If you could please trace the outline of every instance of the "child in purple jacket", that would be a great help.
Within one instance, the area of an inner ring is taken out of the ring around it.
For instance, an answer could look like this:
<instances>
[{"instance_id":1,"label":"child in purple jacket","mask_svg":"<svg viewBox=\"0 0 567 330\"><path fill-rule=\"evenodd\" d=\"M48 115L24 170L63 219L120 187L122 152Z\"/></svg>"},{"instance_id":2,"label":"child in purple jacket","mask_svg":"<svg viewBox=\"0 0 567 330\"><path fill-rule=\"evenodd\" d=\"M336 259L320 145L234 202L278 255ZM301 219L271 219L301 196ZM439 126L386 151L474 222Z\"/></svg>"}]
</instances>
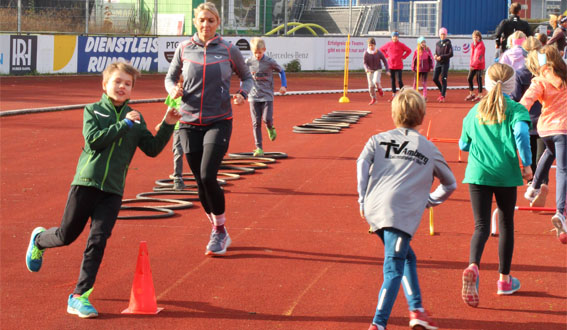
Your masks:
<instances>
[{"instance_id":1,"label":"child in purple jacket","mask_svg":"<svg viewBox=\"0 0 567 330\"><path fill-rule=\"evenodd\" d=\"M388 71L388 66L387 61L384 55L380 50L376 48L376 43L374 38L368 38L368 48L364 54L363 63L364 67L367 77L368 83L368 87L371 98L369 105L371 105L375 103L377 99L376 96L376 90L380 96L383 96L383 92L381 83L382 62L386 71Z\"/></svg>"},{"instance_id":2,"label":"child in purple jacket","mask_svg":"<svg viewBox=\"0 0 567 330\"><path fill-rule=\"evenodd\" d=\"M423 90L422 94L425 100L427 100L427 80L428 72L433 71L433 56L429 47L427 47L425 39L422 35L417 40L418 48L414 51L411 69L416 73L416 77L414 77L413 88L416 89L418 64L418 49L419 51L419 84L422 86Z\"/></svg>"}]
</instances>

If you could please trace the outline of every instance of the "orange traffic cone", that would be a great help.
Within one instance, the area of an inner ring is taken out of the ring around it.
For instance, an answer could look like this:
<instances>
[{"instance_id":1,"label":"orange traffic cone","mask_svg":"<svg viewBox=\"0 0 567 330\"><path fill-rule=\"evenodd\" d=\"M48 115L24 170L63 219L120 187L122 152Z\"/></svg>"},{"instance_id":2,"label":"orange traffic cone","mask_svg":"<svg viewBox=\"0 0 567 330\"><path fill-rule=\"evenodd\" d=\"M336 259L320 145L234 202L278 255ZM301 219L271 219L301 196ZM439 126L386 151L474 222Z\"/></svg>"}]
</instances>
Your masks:
<instances>
[{"instance_id":1,"label":"orange traffic cone","mask_svg":"<svg viewBox=\"0 0 567 330\"><path fill-rule=\"evenodd\" d=\"M147 246L147 242L143 241L140 244L138 257L130 299L129 307L121 312L125 314L157 314L164 308L158 308L157 305L151 270L150 266Z\"/></svg>"}]
</instances>

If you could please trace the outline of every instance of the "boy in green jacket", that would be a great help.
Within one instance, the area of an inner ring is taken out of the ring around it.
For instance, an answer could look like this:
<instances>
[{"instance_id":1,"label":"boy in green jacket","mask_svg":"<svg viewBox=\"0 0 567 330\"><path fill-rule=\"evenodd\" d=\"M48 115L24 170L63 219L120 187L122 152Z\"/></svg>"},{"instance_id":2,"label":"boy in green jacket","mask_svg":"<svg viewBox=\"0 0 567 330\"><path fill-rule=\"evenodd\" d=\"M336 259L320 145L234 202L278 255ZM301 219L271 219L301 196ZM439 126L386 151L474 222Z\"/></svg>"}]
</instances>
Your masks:
<instances>
[{"instance_id":1,"label":"boy in green jacket","mask_svg":"<svg viewBox=\"0 0 567 330\"><path fill-rule=\"evenodd\" d=\"M103 255L107 240L110 236L120 209L127 170L138 146L147 156L156 157L166 145L180 116L174 108L168 109L160 129L154 137L146 127L146 123L140 113L130 108L128 103L136 78L141 75L132 65L122 62L111 63L104 71L102 85L104 93L100 101L86 106L84 110L83 125L84 146L78 162L76 173L71 186L60 227L54 227L48 230L42 227L35 228L32 233L26 255L26 266L32 272L37 272L41 269L44 249L69 245L80 235L91 217L91 225L87 245L84 253L78 282L73 292L69 297L67 312L83 318L89 318L98 316L96 309L90 304L89 299Z\"/></svg>"}]
</instances>

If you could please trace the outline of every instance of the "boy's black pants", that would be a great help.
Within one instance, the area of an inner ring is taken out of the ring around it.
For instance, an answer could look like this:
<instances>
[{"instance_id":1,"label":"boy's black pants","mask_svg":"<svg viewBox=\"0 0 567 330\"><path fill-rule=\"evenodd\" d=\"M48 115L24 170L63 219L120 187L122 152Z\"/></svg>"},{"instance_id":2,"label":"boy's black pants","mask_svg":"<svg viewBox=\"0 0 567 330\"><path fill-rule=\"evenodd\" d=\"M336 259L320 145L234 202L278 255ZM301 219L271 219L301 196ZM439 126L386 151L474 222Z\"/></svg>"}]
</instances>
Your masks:
<instances>
[{"instance_id":1,"label":"boy's black pants","mask_svg":"<svg viewBox=\"0 0 567 330\"><path fill-rule=\"evenodd\" d=\"M53 227L39 234L36 238L35 244L39 249L58 247L68 245L77 239L91 217L91 225L86 248L84 252L78 283L73 293L82 294L93 287L103 256L107 240L110 236L118 215L122 201L122 196L116 194L104 192L96 188L72 185L70 191L60 227Z\"/></svg>"}]
</instances>

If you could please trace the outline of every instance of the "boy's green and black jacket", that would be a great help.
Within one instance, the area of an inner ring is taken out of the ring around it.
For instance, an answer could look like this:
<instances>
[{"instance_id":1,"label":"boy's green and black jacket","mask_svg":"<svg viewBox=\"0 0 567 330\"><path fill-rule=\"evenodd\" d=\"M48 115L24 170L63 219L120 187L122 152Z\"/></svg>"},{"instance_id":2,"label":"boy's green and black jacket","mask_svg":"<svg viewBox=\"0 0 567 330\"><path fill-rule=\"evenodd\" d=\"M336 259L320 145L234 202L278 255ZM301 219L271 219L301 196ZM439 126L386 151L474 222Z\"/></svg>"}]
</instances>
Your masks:
<instances>
[{"instance_id":1,"label":"boy's green and black jacket","mask_svg":"<svg viewBox=\"0 0 567 330\"><path fill-rule=\"evenodd\" d=\"M112 102L105 93L100 101L86 106L84 110L83 125L83 134L85 141L85 145L79 159L75 176L72 185L88 186L93 187L109 193L123 195L125 180L129 165L138 146L148 156L155 157L163 150L172 134L174 127L163 122L155 138L147 128L144 119L140 115L140 123L134 123L131 128L125 120L126 113L133 111L126 102L118 113Z\"/></svg>"}]
</instances>

